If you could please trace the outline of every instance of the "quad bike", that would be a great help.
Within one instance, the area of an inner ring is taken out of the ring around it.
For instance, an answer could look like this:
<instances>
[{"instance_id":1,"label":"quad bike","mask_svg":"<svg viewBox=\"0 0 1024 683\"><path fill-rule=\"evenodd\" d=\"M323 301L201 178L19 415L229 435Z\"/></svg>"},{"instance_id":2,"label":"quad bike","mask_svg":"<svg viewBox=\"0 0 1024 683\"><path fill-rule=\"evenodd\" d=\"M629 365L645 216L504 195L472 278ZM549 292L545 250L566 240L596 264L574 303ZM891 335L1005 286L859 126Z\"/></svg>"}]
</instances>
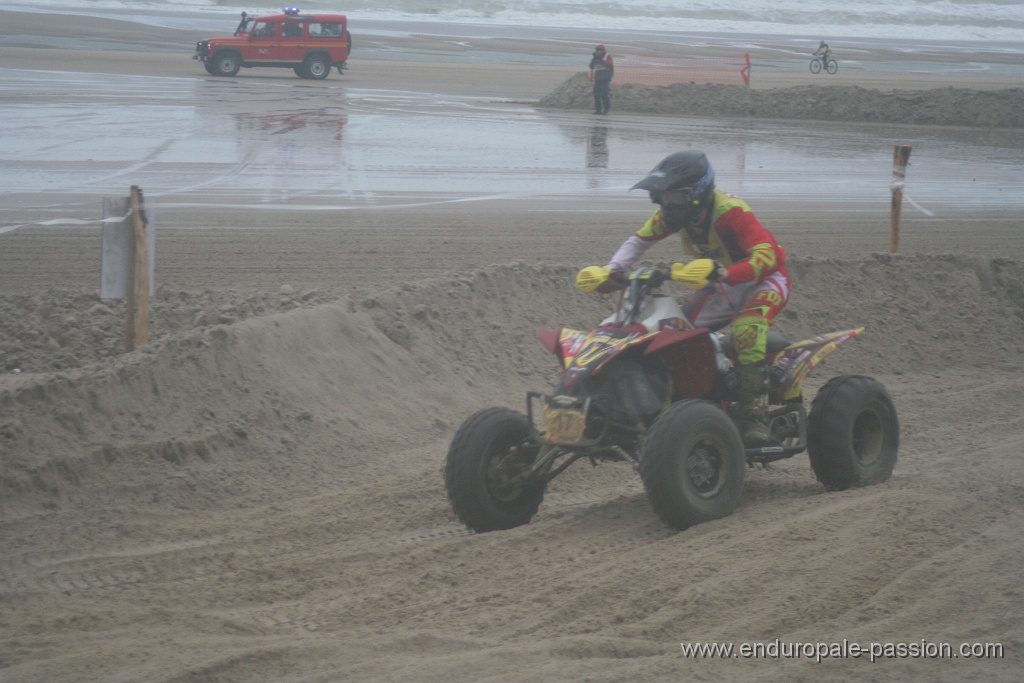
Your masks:
<instances>
[{"instance_id":1,"label":"quad bike","mask_svg":"<svg viewBox=\"0 0 1024 683\"><path fill-rule=\"evenodd\" d=\"M768 335L770 392L766 418L771 437L767 445L745 449L733 416L738 408L735 354L728 335L693 326L675 299L658 291L670 278L687 282L682 264L674 264L669 272L644 266L627 275L617 310L590 332L562 328L537 330L541 343L562 362L562 379L551 393L528 392L525 413L499 407L484 409L467 418L451 441L444 474L448 497L455 513L466 526L478 532L508 529L528 523L540 507L547 484L577 460L628 462L640 475L654 510L668 526L679 529L732 514L740 501L746 468L807 452L816 477L830 492L882 482L890 478L897 456L900 429L894 404L883 385L868 376L854 375L835 376L821 387L807 412L802 393L804 378L831 352L862 332L864 328L833 332L792 344L775 330Z\"/></svg>"}]
</instances>

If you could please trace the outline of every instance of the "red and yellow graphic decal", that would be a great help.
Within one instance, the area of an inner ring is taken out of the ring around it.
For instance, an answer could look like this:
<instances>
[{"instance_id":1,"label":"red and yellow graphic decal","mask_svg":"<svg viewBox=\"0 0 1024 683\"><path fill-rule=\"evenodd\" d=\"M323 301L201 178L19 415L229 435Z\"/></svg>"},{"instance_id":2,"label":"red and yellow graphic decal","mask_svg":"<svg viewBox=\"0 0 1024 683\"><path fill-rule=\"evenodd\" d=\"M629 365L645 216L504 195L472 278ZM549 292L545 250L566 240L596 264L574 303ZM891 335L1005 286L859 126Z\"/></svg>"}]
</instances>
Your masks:
<instances>
[{"instance_id":1,"label":"red and yellow graphic decal","mask_svg":"<svg viewBox=\"0 0 1024 683\"><path fill-rule=\"evenodd\" d=\"M789 400L801 397L803 382L808 373L821 363L823 359L841 345L863 332L865 328L861 327L856 329L830 333L792 344L778 353L772 363L774 367L784 369L776 391L778 395L774 399Z\"/></svg>"},{"instance_id":2,"label":"red and yellow graphic decal","mask_svg":"<svg viewBox=\"0 0 1024 683\"><path fill-rule=\"evenodd\" d=\"M575 330L563 329L560 338L564 366L566 370L574 369L578 371L583 371L576 381L595 372L625 348L646 341L659 332L650 332L631 334L625 333L620 329L599 329L587 334Z\"/></svg>"}]
</instances>

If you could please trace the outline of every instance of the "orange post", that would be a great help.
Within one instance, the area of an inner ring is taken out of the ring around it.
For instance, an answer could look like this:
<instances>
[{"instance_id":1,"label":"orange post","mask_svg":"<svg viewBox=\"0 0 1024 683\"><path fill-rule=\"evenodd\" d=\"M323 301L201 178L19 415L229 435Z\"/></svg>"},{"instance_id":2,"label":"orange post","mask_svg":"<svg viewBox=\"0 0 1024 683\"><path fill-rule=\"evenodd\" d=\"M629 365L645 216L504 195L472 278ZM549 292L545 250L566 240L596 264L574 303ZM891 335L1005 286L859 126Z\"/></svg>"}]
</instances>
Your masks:
<instances>
[{"instance_id":1,"label":"orange post","mask_svg":"<svg viewBox=\"0 0 1024 683\"><path fill-rule=\"evenodd\" d=\"M895 146L893 161L893 180L891 186L892 193L890 217L890 240L889 253L896 254L899 249L899 227L906 168L911 150L911 146L905 144Z\"/></svg>"}]
</instances>

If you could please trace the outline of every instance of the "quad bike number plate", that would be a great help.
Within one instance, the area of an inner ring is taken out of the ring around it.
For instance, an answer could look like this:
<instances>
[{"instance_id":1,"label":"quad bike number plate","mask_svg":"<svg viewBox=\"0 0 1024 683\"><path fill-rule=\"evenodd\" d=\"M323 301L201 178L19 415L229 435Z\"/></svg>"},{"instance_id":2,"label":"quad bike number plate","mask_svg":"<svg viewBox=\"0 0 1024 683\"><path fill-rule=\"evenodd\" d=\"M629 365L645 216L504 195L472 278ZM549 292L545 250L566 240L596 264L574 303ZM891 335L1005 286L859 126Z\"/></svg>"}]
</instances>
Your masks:
<instances>
[{"instance_id":1,"label":"quad bike number plate","mask_svg":"<svg viewBox=\"0 0 1024 683\"><path fill-rule=\"evenodd\" d=\"M585 414L581 410L545 407L544 411L546 428L546 438L548 442L564 444L574 444L582 441L586 424Z\"/></svg>"}]
</instances>

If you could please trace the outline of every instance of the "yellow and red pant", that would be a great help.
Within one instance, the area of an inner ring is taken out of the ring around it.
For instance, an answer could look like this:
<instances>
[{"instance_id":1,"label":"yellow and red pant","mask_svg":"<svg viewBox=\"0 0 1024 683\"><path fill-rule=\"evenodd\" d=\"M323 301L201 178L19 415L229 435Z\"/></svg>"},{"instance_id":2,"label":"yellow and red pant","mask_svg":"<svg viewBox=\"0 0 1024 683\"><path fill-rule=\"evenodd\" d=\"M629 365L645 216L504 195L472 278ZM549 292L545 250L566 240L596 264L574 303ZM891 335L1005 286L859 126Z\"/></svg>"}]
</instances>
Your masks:
<instances>
[{"instance_id":1,"label":"yellow and red pant","mask_svg":"<svg viewBox=\"0 0 1024 683\"><path fill-rule=\"evenodd\" d=\"M765 359L768 329L779 313L789 301L790 287L788 277L783 273L777 272L760 282L750 282L731 285L716 283L696 292L686 303L685 309L696 326L716 330L730 324L739 363L745 365Z\"/></svg>"}]
</instances>

